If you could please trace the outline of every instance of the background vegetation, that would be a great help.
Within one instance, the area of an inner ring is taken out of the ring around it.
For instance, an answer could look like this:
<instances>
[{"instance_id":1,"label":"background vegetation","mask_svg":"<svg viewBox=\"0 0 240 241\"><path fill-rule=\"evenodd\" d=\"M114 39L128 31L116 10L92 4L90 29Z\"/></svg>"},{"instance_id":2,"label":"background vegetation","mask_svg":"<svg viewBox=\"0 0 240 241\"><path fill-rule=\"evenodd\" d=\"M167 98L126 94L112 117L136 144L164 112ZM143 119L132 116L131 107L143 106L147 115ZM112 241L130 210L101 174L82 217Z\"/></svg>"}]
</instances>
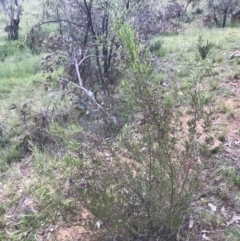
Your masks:
<instances>
[{"instance_id":1,"label":"background vegetation","mask_svg":"<svg viewBox=\"0 0 240 241\"><path fill-rule=\"evenodd\" d=\"M240 186L239 167L239 88L240 72L239 31L238 26L240 2L228 0L186 1L110 1L93 0L21 1L1 0L0 11L1 22L0 39L0 198L0 240L139 240L164 240L169 241L192 240L239 240L239 190ZM15 23L19 19L19 28Z\"/></svg>"}]
</instances>

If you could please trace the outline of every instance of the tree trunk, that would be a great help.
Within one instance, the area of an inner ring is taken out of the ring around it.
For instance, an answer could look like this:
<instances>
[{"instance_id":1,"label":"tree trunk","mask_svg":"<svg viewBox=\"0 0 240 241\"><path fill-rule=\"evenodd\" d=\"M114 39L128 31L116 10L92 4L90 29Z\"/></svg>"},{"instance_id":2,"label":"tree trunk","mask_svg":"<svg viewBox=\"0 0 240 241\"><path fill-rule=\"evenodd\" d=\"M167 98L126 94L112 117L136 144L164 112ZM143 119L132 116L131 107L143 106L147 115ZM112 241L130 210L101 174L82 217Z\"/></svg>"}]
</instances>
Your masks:
<instances>
[{"instance_id":1,"label":"tree trunk","mask_svg":"<svg viewBox=\"0 0 240 241\"><path fill-rule=\"evenodd\" d=\"M15 0L15 4L13 5L11 5L9 13L10 23L10 25L6 27L5 28L6 31L9 32L8 35L8 40L16 40L18 39L18 35L20 19L20 7L17 0Z\"/></svg>"},{"instance_id":2,"label":"tree trunk","mask_svg":"<svg viewBox=\"0 0 240 241\"><path fill-rule=\"evenodd\" d=\"M223 15L223 19L222 28L225 28L226 24L227 18L228 9L225 9Z\"/></svg>"},{"instance_id":3,"label":"tree trunk","mask_svg":"<svg viewBox=\"0 0 240 241\"><path fill-rule=\"evenodd\" d=\"M213 15L213 19L216 24L217 27L220 27L220 25L217 17L215 13Z\"/></svg>"},{"instance_id":4,"label":"tree trunk","mask_svg":"<svg viewBox=\"0 0 240 241\"><path fill-rule=\"evenodd\" d=\"M193 0L188 0L187 4L186 5L184 10L185 10L186 13L187 11L187 9L189 5L192 1Z\"/></svg>"}]
</instances>

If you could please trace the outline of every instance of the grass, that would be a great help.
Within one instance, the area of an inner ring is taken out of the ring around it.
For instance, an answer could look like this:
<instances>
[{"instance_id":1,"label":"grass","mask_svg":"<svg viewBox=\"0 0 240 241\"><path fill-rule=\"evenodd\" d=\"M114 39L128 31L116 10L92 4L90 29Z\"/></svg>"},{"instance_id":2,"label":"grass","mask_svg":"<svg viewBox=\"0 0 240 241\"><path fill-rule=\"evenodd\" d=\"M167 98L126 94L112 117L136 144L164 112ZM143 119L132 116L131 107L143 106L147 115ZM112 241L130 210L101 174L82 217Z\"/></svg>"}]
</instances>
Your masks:
<instances>
[{"instance_id":1,"label":"grass","mask_svg":"<svg viewBox=\"0 0 240 241\"><path fill-rule=\"evenodd\" d=\"M211 29L213 30L205 29L198 30L194 29L190 29L185 32L182 34L171 36L165 36L157 37L153 40L156 41L162 41L166 53L191 53L191 52L195 47L196 46L199 35L203 36L203 40L211 40L214 44L216 49L221 50L226 50L233 49L237 47L236 44L238 37L238 29L235 29L227 28L225 29Z\"/></svg>"},{"instance_id":2,"label":"grass","mask_svg":"<svg viewBox=\"0 0 240 241\"><path fill-rule=\"evenodd\" d=\"M40 57L38 56L33 56L29 53L26 54L22 53L21 54L15 55L11 58L9 57L5 62L1 63L1 71L0 75L1 81L5 79L14 79L19 78L20 75L21 77L22 78L26 78L34 75L40 72L41 68L40 63Z\"/></svg>"},{"instance_id":3,"label":"grass","mask_svg":"<svg viewBox=\"0 0 240 241\"><path fill-rule=\"evenodd\" d=\"M76 194L72 193L72 185L78 185L71 182L72 175L79 172L78 168L85 159L80 154L82 128L74 122L64 126L56 122L51 122L47 133L53 142L45 146L41 152L30 139L31 154L24 155L20 150L16 148L17 144L35 126L28 123L23 126L19 116L23 104L27 102L33 115L45 109L54 94L54 90L46 93L43 89L44 78L40 72L41 56L31 55L29 50L25 49L21 51L15 43L8 44L5 37L1 37L0 42L0 65L0 123L6 127L6 131L0 138L0 169L1 183L0 188L4 193L4 203L0 205L0 240L4 240L7 231L13 240L36 240L35 236L40 228L44 229L63 220L67 221L71 224L76 217L76 212L81 212L82 206L76 200ZM198 37L201 33L204 40L210 40L215 44L209 55L209 62L213 64L214 72L218 76L214 78L210 75L206 77L206 81L210 86L212 91L220 95L224 98L231 98L235 94L227 87L220 84L226 79L233 79L240 73L239 60L227 61L229 52L238 47L239 37L239 28L227 28L223 29L203 30L190 29L179 35L155 37L150 47L152 52L159 58L160 66L166 72L156 73L155 77L161 83L165 81L170 85L172 80L188 84L188 78L191 73L191 65L188 63L197 58L196 48ZM210 181L210 186L220 175L221 189L220 200L231 198L233 187L240 187L239 171L232 162L227 167L218 162L219 168ZM202 219L207 228L222 227L225 220L222 216L218 219L208 211L204 210L202 214ZM225 236L226 240L239 240L240 232L237 227L226 228ZM232 117L236 115L235 109L223 101L218 106L221 113ZM216 129L218 141L225 142L228 135L225 122ZM9 213L15 208L21 214L19 219L16 223L5 220L4 215ZM59 109L68 109L71 101L59 102L59 95L56 94L56 102ZM22 19L25 23L24 30L34 17L27 15ZM26 13L31 11L36 4L31 1L27 1ZM21 201L28 197L34 206L24 205ZM170 67L177 73L177 79L171 75ZM201 200L205 209L210 199ZM14 103L17 109L9 110ZM48 30L53 31L55 27L51 26ZM32 14L38 14L37 10Z\"/></svg>"},{"instance_id":4,"label":"grass","mask_svg":"<svg viewBox=\"0 0 240 241\"><path fill-rule=\"evenodd\" d=\"M240 229L236 227L230 227L229 229L228 227L226 238L227 241L238 241L240 238Z\"/></svg>"},{"instance_id":5,"label":"grass","mask_svg":"<svg viewBox=\"0 0 240 241\"><path fill-rule=\"evenodd\" d=\"M220 102L219 111L222 113L227 114L227 116L232 117L234 117L234 108L233 106L228 104L224 102L222 102L221 104Z\"/></svg>"},{"instance_id":6,"label":"grass","mask_svg":"<svg viewBox=\"0 0 240 241\"><path fill-rule=\"evenodd\" d=\"M1 81L0 90L0 97L9 92L14 92L13 89L20 86L29 85L33 79L38 78L42 78L40 73L41 67L41 56L35 56L31 55L29 50L20 51L17 46L14 46L14 44L3 44L2 46L0 41L0 57L5 56L3 62L0 62L0 83Z\"/></svg>"},{"instance_id":7,"label":"grass","mask_svg":"<svg viewBox=\"0 0 240 241\"><path fill-rule=\"evenodd\" d=\"M226 140L227 136L227 132L226 127L218 134L218 137L217 137L219 141L223 142L223 144Z\"/></svg>"},{"instance_id":8,"label":"grass","mask_svg":"<svg viewBox=\"0 0 240 241\"><path fill-rule=\"evenodd\" d=\"M239 168L235 167L233 167L227 171L225 175L228 177L229 182L238 187L240 187L240 179L239 172Z\"/></svg>"}]
</instances>

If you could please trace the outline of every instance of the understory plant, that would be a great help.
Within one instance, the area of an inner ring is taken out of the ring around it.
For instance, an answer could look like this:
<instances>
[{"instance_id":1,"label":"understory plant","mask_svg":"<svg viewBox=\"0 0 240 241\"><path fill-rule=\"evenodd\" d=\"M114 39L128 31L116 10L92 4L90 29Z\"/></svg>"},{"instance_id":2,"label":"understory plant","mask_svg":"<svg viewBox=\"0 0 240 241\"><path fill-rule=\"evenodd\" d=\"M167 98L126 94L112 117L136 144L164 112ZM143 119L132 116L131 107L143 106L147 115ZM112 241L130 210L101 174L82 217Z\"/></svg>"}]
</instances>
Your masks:
<instances>
[{"instance_id":1,"label":"understory plant","mask_svg":"<svg viewBox=\"0 0 240 241\"><path fill-rule=\"evenodd\" d=\"M125 126L116 144L110 144L97 140L93 154L90 147L85 157L89 157L88 161L82 163L77 181L80 198L83 198L87 207L95 217L96 227L102 229L106 240L185 240L188 235L188 230L184 228L191 211L190 206L192 200L199 187L198 179L200 168L197 160L200 154L198 140L200 127L203 134L208 132L211 122L213 97L210 92L206 90L206 86L204 82L204 77L209 69L205 67L204 60L200 63L193 63L193 71L183 84L176 81L170 86L163 86L159 80L154 78L149 53L140 56L140 45L136 40L133 28L125 23L118 30L119 38L124 47L125 54L129 59L131 64L122 85L124 92L124 97L133 109L134 122Z\"/></svg>"}]
</instances>

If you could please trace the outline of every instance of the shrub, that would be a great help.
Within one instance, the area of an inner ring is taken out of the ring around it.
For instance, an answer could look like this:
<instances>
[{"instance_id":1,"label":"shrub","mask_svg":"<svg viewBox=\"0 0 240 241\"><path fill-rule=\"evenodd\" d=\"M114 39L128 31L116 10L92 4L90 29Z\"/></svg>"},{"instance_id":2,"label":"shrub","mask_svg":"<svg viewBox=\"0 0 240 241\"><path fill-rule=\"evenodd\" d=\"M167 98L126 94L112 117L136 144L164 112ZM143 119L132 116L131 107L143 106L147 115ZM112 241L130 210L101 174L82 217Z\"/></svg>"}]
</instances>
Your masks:
<instances>
[{"instance_id":1,"label":"shrub","mask_svg":"<svg viewBox=\"0 0 240 241\"><path fill-rule=\"evenodd\" d=\"M207 56L214 45L213 43L207 41L205 44L201 35L200 34L198 40L197 49L199 54L202 59L206 59Z\"/></svg>"},{"instance_id":2,"label":"shrub","mask_svg":"<svg viewBox=\"0 0 240 241\"><path fill-rule=\"evenodd\" d=\"M157 0L142 4L142 6L136 9L131 13L133 17L134 21L134 26L141 39L149 40L150 35L163 34L178 34L183 28L180 22L183 21L186 16L183 6L176 2L175 1L171 3L162 5L162 7Z\"/></svg>"},{"instance_id":3,"label":"shrub","mask_svg":"<svg viewBox=\"0 0 240 241\"><path fill-rule=\"evenodd\" d=\"M106 236L111 240L134 240L138 238L142 240L177 240L177 234L183 237L188 236L181 227L189 212L189 205L198 185L198 169L197 158L199 154L196 133L196 129L200 122L204 124L205 132L210 127L211 113L204 106L212 104L211 100L207 101L205 92L195 87L202 84L204 77L204 65L197 65L195 73L190 76L189 84L180 89L178 84L166 89L162 88L155 80L150 77L153 71L149 60L148 55L139 57L139 45L134 40L134 31L127 24L119 28L119 37L124 47L125 53L131 60L131 67L129 71L128 81L124 81L122 86L125 91L126 100L134 103L135 123L125 126L117 144L109 147L100 140L94 140L97 152L92 153L91 148L86 148L85 155L89 157L89 162L82 163L77 179L79 194L79 198L84 199L88 209L95 215L98 227L103 226L107 232ZM187 119L182 118L183 110ZM185 106L182 110L179 106ZM185 93L179 95L180 91Z\"/></svg>"},{"instance_id":4,"label":"shrub","mask_svg":"<svg viewBox=\"0 0 240 241\"><path fill-rule=\"evenodd\" d=\"M41 17L41 22L31 28L26 37L26 43L33 53L37 54L43 51L47 51L48 55L42 61L43 70L51 76L60 68L64 69L63 77L74 82L78 82L78 75L75 64L78 64L78 71L80 72L82 81L84 86L96 95L102 91L111 95L118 80L121 76L121 65L123 61L119 62L119 44L116 40L115 32L111 30L114 24L110 15L113 7L110 3L97 0L95 1L80 1L76 4L74 0L62 0L55 3L50 4L47 0L44 7L49 10ZM46 27L55 22L56 29L50 34ZM65 15L65 8L71 14Z\"/></svg>"},{"instance_id":5,"label":"shrub","mask_svg":"<svg viewBox=\"0 0 240 241\"><path fill-rule=\"evenodd\" d=\"M156 52L162 49L163 42L160 40L156 41L155 42L151 44L149 48L150 52Z\"/></svg>"}]
</instances>

